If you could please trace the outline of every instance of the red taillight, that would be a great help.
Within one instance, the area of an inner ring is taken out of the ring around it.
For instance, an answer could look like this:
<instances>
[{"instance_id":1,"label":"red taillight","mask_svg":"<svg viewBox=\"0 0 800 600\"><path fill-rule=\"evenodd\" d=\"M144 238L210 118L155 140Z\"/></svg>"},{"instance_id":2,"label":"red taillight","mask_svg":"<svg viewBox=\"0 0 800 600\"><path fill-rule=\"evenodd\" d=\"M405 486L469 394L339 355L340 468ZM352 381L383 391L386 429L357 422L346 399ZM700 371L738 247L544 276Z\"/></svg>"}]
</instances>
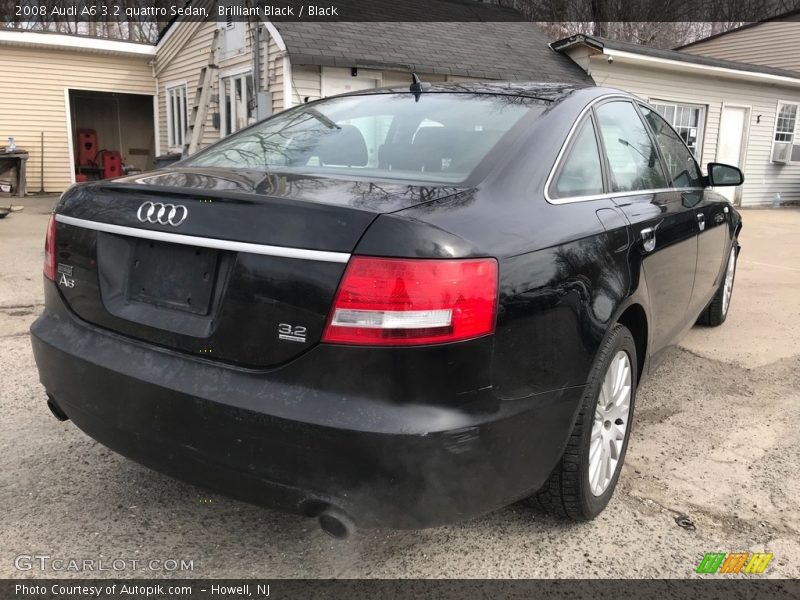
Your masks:
<instances>
[{"instance_id":1,"label":"red taillight","mask_svg":"<svg viewBox=\"0 0 800 600\"><path fill-rule=\"evenodd\" d=\"M398 259L363 257L353 257L348 264L333 305L322 340L331 343L374 345L412 345L450 342L482 336L494 332L497 297L497 262L493 259L440 260L436 259Z\"/></svg>"},{"instance_id":2,"label":"red taillight","mask_svg":"<svg viewBox=\"0 0 800 600\"><path fill-rule=\"evenodd\" d=\"M53 214L51 215L48 225L45 243L44 269L44 276L51 280L55 280L56 268L56 222Z\"/></svg>"}]
</instances>

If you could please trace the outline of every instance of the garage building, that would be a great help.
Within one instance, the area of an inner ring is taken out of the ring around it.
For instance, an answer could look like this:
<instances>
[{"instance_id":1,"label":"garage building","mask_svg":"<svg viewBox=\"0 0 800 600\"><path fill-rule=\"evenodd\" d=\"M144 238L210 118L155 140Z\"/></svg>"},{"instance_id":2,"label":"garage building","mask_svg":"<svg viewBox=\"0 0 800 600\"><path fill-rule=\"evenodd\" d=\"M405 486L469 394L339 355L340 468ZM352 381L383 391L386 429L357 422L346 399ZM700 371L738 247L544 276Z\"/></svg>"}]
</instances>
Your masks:
<instances>
[{"instance_id":1,"label":"garage building","mask_svg":"<svg viewBox=\"0 0 800 600\"><path fill-rule=\"evenodd\" d=\"M98 146L89 152L101 161L103 150L119 152L124 165L141 170L152 168L155 154L154 109L156 87L151 64L156 52L153 45L40 32L0 30L0 146L5 146L8 137L14 137L17 148L28 150L27 173L27 191L61 192L74 181L78 130L94 130Z\"/></svg>"}]
</instances>

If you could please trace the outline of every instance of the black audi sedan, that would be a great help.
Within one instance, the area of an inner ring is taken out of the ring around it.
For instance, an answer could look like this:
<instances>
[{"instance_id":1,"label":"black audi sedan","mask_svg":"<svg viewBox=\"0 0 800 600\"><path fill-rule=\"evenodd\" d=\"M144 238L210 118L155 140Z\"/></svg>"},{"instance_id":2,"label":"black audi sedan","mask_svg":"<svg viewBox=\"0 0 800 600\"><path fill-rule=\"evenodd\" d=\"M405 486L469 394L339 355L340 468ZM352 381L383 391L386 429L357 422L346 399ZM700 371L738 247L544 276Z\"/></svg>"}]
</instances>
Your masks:
<instances>
[{"instance_id":1,"label":"black audi sedan","mask_svg":"<svg viewBox=\"0 0 800 600\"><path fill-rule=\"evenodd\" d=\"M742 218L714 187L743 183L737 168L711 162L705 175L679 135L647 103L619 90L546 84L415 85L310 101L251 126L164 170L70 187L57 205L47 231L45 259L45 310L31 328L34 353L50 409L108 447L149 467L244 500L315 517L327 533L344 538L358 526L418 528L465 519L527 498L558 515L579 520L593 519L608 504L621 471L631 430L637 386L692 324L720 325L730 306Z\"/></svg>"}]
</instances>

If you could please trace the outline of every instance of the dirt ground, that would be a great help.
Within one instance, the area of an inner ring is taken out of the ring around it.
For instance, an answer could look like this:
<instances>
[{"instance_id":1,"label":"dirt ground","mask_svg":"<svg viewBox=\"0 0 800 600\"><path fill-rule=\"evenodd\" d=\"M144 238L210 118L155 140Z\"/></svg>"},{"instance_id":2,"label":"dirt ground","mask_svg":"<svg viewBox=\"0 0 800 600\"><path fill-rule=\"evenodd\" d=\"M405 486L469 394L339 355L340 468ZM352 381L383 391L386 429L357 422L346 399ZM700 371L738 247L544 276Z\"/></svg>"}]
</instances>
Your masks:
<instances>
[{"instance_id":1,"label":"dirt ground","mask_svg":"<svg viewBox=\"0 0 800 600\"><path fill-rule=\"evenodd\" d=\"M729 320L719 329L694 328L640 391L627 460L615 498L605 512L592 523L570 524L518 504L465 523L421 531L360 531L345 543L329 538L311 521L232 501L152 472L105 449L69 423L58 423L47 410L34 365L27 329L42 307L41 259L46 221L55 198L27 198L25 210L0 221L0 367L0 505L4 514L0 543L0 577L79 576L160 577L164 576L229 577L691 577L705 552L769 551L775 555L764 576L800 578L800 428L800 209L744 210L743 246ZM122 572L70 572L52 568L19 570L19 555L47 555L57 559L192 560L191 573L126 567ZM675 519L685 515L695 528L681 528Z\"/></svg>"}]
</instances>

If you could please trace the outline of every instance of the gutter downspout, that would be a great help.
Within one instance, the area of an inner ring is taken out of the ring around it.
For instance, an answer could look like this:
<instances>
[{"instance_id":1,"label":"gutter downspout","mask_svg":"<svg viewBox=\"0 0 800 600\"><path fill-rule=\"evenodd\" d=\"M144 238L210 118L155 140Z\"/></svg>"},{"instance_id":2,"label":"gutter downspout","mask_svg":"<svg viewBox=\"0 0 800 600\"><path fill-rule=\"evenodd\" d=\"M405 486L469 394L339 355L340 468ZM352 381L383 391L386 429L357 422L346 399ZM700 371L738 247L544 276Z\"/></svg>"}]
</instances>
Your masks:
<instances>
[{"instance_id":1,"label":"gutter downspout","mask_svg":"<svg viewBox=\"0 0 800 600\"><path fill-rule=\"evenodd\" d=\"M278 29L269 19L263 18L262 22L268 33L269 38L273 39L279 51L279 55L273 60L277 61L281 59L282 63L283 77L282 110L292 107L292 91L294 87L291 66L288 49Z\"/></svg>"},{"instance_id":2,"label":"gutter downspout","mask_svg":"<svg viewBox=\"0 0 800 600\"><path fill-rule=\"evenodd\" d=\"M287 51L284 51L283 62L283 110L285 110L292 107L292 90L294 86L293 82L291 62Z\"/></svg>"},{"instance_id":3,"label":"gutter downspout","mask_svg":"<svg viewBox=\"0 0 800 600\"><path fill-rule=\"evenodd\" d=\"M153 113L154 149L153 164L155 164L155 158L161 155L160 140L160 123L159 98L160 88L158 75L156 73L156 60L155 57L148 63L150 64L155 85L155 94L153 98Z\"/></svg>"},{"instance_id":4,"label":"gutter downspout","mask_svg":"<svg viewBox=\"0 0 800 600\"><path fill-rule=\"evenodd\" d=\"M253 43L253 63L254 83L256 98L256 114L258 111L258 94L262 89L261 80L262 82L261 71L261 25L260 21L256 20L255 25L255 29Z\"/></svg>"}]
</instances>

